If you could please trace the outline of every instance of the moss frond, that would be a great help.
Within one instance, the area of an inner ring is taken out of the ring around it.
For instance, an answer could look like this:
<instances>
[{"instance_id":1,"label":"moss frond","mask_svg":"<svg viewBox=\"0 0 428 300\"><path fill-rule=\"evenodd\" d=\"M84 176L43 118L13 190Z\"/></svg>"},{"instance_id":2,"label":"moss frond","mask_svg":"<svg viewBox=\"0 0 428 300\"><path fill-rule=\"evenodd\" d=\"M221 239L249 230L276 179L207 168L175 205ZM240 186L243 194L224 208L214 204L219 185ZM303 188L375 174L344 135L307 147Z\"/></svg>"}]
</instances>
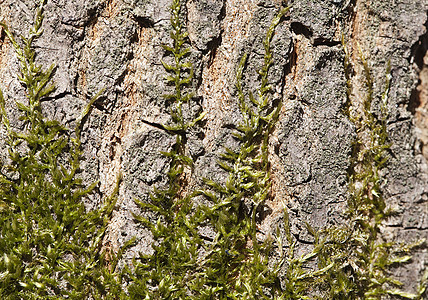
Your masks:
<instances>
[{"instance_id":1,"label":"moss frond","mask_svg":"<svg viewBox=\"0 0 428 300\"><path fill-rule=\"evenodd\" d=\"M334 267L329 273L324 285L329 291L330 299L381 299L388 295L408 299L417 299L418 295L400 290L401 283L396 279L390 276L390 269L393 265L407 263L412 258L399 242L391 241L385 241L380 232L380 227L391 215L385 201L382 189L383 180L381 171L386 167L388 160L388 151L391 145L388 140L387 123L387 102L391 76L390 72L391 68L389 62L386 69L386 80L385 88L380 97L376 97L374 93L374 81L369 64L359 46L359 56L363 70L366 95L362 102L362 114L357 117L355 108L350 104L348 115L355 125L357 133L357 140L354 145L349 178L349 197L346 215L350 225L323 229L321 233L324 239L322 250L319 254L319 265L322 267L333 263ZM348 89L351 90L349 67L350 69L349 55L343 40L345 52L345 73ZM374 112L374 103L379 98L380 102L380 116ZM421 240L415 243L415 245L425 242ZM409 243L409 248L414 247Z\"/></svg>"},{"instance_id":2,"label":"moss frond","mask_svg":"<svg viewBox=\"0 0 428 300\"><path fill-rule=\"evenodd\" d=\"M108 294L118 296L123 295L117 273L105 266L111 263L115 266L116 258L112 255L107 259L100 244L116 199L108 199L102 208L87 212L82 200L92 192L97 183L85 185L79 177L81 152L80 145L80 125L85 116L89 113L90 103L77 123L74 140L68 129L55 120L45 119L40 103L56 89L51 82L55 69L54 64L47 69L35 63L36 53L32 44L42 34L43 10L46 1L42 0L37 10L33 27L29 31L28 37L22 37L19 44L5 24L0 24L13 45L20 64L20 74L19 78L25 89L27 96L26 102L14 101L24 124L23 131L15 131L9 121L5 108L5 99L0 92L0 115L8 136L6 142L11 163L6 165L2 165L0 190L2 209L0 213L0 275L0 295L2 299L62 299L66 298L81 299L91 297L100 298Z\"/></svg>"}]
</instances>

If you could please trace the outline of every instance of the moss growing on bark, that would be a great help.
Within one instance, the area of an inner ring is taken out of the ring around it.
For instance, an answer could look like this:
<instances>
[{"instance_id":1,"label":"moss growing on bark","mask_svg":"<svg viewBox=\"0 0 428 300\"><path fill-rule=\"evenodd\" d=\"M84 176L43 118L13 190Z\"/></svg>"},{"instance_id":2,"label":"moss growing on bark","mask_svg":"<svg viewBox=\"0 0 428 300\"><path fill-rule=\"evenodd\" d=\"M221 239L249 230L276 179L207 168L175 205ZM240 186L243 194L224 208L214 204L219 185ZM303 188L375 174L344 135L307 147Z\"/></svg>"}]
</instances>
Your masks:
<instances>
[{"instance_id":1,"label":"moss growing on bark","mask_svg":"<svg viewBox=\"0 0 428 300\"><path fill-rule=\"evenodd\" d=\"M348 205L345 215L348 225L323 229L318 233L314 233L317 244L322 246L318 259L320 268L333 263L335 267L330 270L322 289L329 291L327 296L331 299L382 299L387 296L409 299L422 299L426 286L426 279L422 279L416 293L409 293L400 289L402 283L391 276L391 270L395 265L408 262L412 258L410 254L411 250L424 244L426 240L419 240L412 244L387 240L381 233L381 226L394 212L388 207L383 195L382 187L385 180L382 176L382 172L388 161L388 150L391 145L388 140L387 123L387 103L391 77L389 63L386 69L386 79L384 92L377 98L374 94L374 80L367 60L361 50L358 49L364 77L365 96L360 107L348 99L346 114L356 126L357 138L354 145L349 173L349 194ZM344 64L349 98L351 89L350 60L348 51L344 42L345 58ZM380 100L379 107L379 112L375 112L375 100Z\"/></svg>"},{"instance_id":2,"label":"moss growing on bark","mask_svg":"<svg viewBox=\"0 0 428 300\"><path fill-rule=\"evenodd\" d=\"M155 254L149 255L142 255L134 260L135 272L128 272L132 282L129 292L132 299L142 298L147 299L177 299L190 298L199 299L204 290L204 275L198 264L198 254L203 244L197 228L203 217L202 211L194 206L191 193L185 191L185 172L193 169L193 160L186 152L187 131L203 118L205 114L200 113L190 120L186 119L183 112L183 104L187 103L191 106L193 99L193 93L188 91L193 79L193 65L187 58L191 50L187 46L187 34L180 20L181 5L179 0L172 0L170 24L172 28L170 35L173 46L163 45L164 50L174 58L171 64L161 61L168 74L166 78L168 84L174 88L174 93L164 95L170 109L172 124L163 125L164 129L176 138L171 151L161 153L170 159L170 165L168 173L168 181L166 189L154 189L150 196L151 200L147 203L136 200L141 209L150 211L156 215L158 221L154 223L140 215L134 215L135 219L144 226L150 229L156 242L152 246Z\"/></svg>"},{"instance_id":3,"label":"moss growing on bark","mask_svg":"<svg viewBox=\"0 0 428 300\"><path fill-rule=\"evenodd\" d=\"M271 249L272 240L268 238L264 241L260 241L256 230L258 222L257 216L261 208L270 195L270 177L268 155L268 144L269 136L277 120L281 105L273 106L271 99L272 88L268 81L269 69L273 62L270 44L276 28L289 8L282 8L272 21L263 43L265 52L263 65L260 71L260 86L255 96L251 91L247 100L242 87L241 80L247 57L243 56L238 67L236 87L238 91L239 105L244 120L237 127L238 132L234 134L240 144L239 150L235 151L226 148L219 165L229 173L228 178L224 184L206 180L206 184L210 186L213 192L206 191L202 192L212 203L211 207L204 208L211 225L215 230L216 236L210 248L205 265L208 275L208 284L218 289L217 297L221 299L237 298L244 299L277 299L282 293L278 276L280 264L274 267L267 267Z\"/></svg>"},{"instance_id":4,"label":"moss growing on bark","mask_svg":"<svg viewBox=\"0 0 428 300\"><path fill-rule=\"evenodd\" d=\"M148 203L136 201L140 208L154 213L158 219L154 223L140 215L134 215L136 221L150 229L154 237L153 254L134 258L134 269L115 274L116 264L121 255L107 257L100 246L116 197L109 197L101 208L88 212L81 201L91 193L96 183L86 186L79 177L81 152L80 136L82 124L97 96L93 98L77 120L74 133L56 121L45 119L40 103L55 90L51 82L55 67L45 70L35 62L33 43L42 33L43 9L46 0L42 0L28 37L18 42L5 24L1 24L14 48L20 64L20 80L27 94L27 100L16 103L24 127L24 131L15 131L10 124L5 107L5 100L0 90L0 113L7 136L9 162L1 164L0 183L0 296L4 299L301 299L321 298L336 299L380 299L386 295L410 299L422 299L426 289L428 271L415 294L406 293L399 289L400 283L389 275L391 266L409 261L411 249L423 243L401 244L384 240L380 233L381 224L393 213L387 207L382 192L383 179L381 173L387 162L389 145L386 125L387 115L386 106L390 81L388 68L385 92L377 98L373 91L373 77L364 55L360 52L367 96L362 102L361 115L357 115L349 100L345 112L356 125L358 136L351 161L348 208L345 214L348 225L317 230L307 227L315 239L314 249L300 256L295 255L296 241L291 234L288 215L285 210L285 246L280 237L262 237L257 231L260 209L269 197L271 188L268 155L269 138L278 118L281 104L274 105L271 100L271 87L268 81L269 70L273 63L270 45L276 27L283 19L289 8L282 8L272 21L264 40L264 63L260 71L260 86L256 94L244 92L241 81L247 61L246 55L241 59L236 76L239 106L243 119L234 135L240 144L237 150L226 149L219 164L229 175L224 183L205 180L208 189L188 192L185 179L193 170L193 162L186 149L187 131L203 119L204 112L189 117L184 104L194 102L190 88L193 78L193 65L190 61L187 34L180 18L181 6L179 0L173 0L171 8L171 45L162 46L172 59L172 63L162 62L168 75L166 79L174 91L166 96L172 122L162 127L176 138L172 150L163 154L170 159L167 188L154 190ZM345 48L345 69L348 97L352 97L349 53ZM201 226L210 227L214 233L214 240L205 239L200 233ZM194 197L203 195L211 202L208 206L194 204ZM373 111L373 102L380 100L380 118ZM274 263L268 262L276 248L278 260ZM122 277L126 278L129 287L124 288Z\"/></svg>"},{"instance_id":5,"label":"moss growing on bark","mask_svg":"<svg viewBox=\"0 0 428 300\"><path fill-rule=\"evenodd\" d=\"M73 138L72 132L58 122L45 118L41 104L55 89L51 81L55 68L52 64L47 70L37 64L33 43L42 34L43 8L46 1L42 0L37 10L33 26L30 30L28 36L17 40L5 24L0 24L14 47L20 66L19 79L23 86L27 96L24 101L15 101L24 130L17 131L12 128L5 109L5 100L0 90L0 116L7 135L6 143L9 156L7 162L1 163L0 184L0 298L5 299L94 299L119 297L123 293L117 277L113 271L118 257L111 257L107 260L101 248L101 243L116 197L108 198L102 207L89 212L84 208L83 199L90 194L97 183L86 185L79 179L81 150L80 135L82 123L98 95L93 98L77 120Z\"/></svg>"}]
</instances>

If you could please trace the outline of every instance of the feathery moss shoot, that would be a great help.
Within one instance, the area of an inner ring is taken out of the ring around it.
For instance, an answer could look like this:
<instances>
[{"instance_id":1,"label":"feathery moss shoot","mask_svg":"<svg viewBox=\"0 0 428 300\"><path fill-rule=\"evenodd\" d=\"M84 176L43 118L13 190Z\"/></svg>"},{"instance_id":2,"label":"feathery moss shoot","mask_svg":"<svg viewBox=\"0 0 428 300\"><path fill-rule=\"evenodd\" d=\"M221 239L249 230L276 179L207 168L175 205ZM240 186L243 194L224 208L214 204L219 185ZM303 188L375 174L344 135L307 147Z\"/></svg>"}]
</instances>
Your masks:
<instances>
[{"instance_id":1,"label":"feathery moss shoot","mask_svg":"<svg viewBox=\"0 0 428 300\"><path fill-rule=\"evenodd\" d=\"M415 294L405 292L400 289L403 283L390 276L390 270L393 265L408 262L411 258L410 251L423 244L424 240L417 241L413 244L400 243L386 240L380 233L380 225L391 216L393 212L387 208L381 187L384 181L380 173L385 167L388 160L388 151L390 147L386 125L387 115L387 101L390 84L390 67L388 63L386 74L386 82L384 91L380 97L380 118L374 111L374 104L375 98L373 90L374 81L368 63L360 48L359 53L364 73L366 96L363 100L361 113L354 107L348 108L349 116L356 126L357 132L357 139L354 145L349 178L349 198L346 216L349 221L347 226L324 229L320 235L324 239L321 245L320 237L316 235L316 241L323 248L318 257L320 267L333 263L335 267L330 270L324 285L330 299L382 299L386 296L394 296L406 299L421 299L425 289L426 281L421 283ZM349 74L349 54L345 46L345 74ZM350 87L350 76L346 75L349 91Z\"/></svg>"},{"instance_id":2,"label":"feathery moss shoot","mask_svg":"<svg viewBox=\"0 0 428 300\"><path fill-rule=\"evenodd\" d=\"M239 106L244 120L237 126L238 132L234 134L241 144L240 148L236 151L226 148L219 165L229 173L226 183L222 184L209 180L205 180L206 184L211 187L212 191L203 191L204 195L214 204L210 208L206 208L206 214L217 234L208 254L205 264L207 271L208 279L207 284L218 291L214 294L219 299L280 299L287 296L282 289L278 272L284 262L280 262L274 267L267 265L272 249L273 239L267 238L262 242L257 235L257 214L270 195L271 188L268 155L268 146L269 136L278 118L281 102L276 106L272 106L271 95L272 89L268 81L268 74L273 61L270 45L276 27L288 11L288 8L282 8L272 21L263 43L265 52L263 65L260 71L260 86L255 97L250 91L247 99L243 90L241 82L244 68L247 61L247 55L243 56L238 67L236 79L236 87L238 92Z\"/></svg>"},{"instance_id":3,"label":"feathery moss shoot","mask_svg":"<svg viewBox=\"0 0 428 300\"><path fill-rule=\"evenodd\" d=\"M5 24L0 24L14 48L20 67L19 79L27 94L26 101L15 101L23 130L15 131L6 112L6 101L0 89L0 118L7 135L8 158L0 163L0 299L278 299L381 299L386 296L422 300L428 279L427 270L417 291L413 294L401 291L399 281L389 275L391 266L409 261L411 249L420 246L424 241L408 244L385 241L380 232L380 226L393 213L387 207L382 192L382 171L388 161L387 102L390 80L390 66L387 70L386 87L382 95L375 97L373 90L374 81L366 59L360 50L367 97L362 102L361 115L357 115L351 99L351 60L345 46L345 75L348 100L344 112L355 124L358 136L352 156L349 177L349 200L345 218L349 224L316 231L308 225L307 230L314 236L315 242L310 252L297 257L295 253L297 242L291 233L288 213L284 211L285 237L262 237L257 231L260 210L271 195L270 167L268 157L269 137L277 121L281 106L272 101L272 88L267 78L273 62L271 42L277 26L283 19L289 8L281 8L270 24L263 42L264 62L259 72L260 86L256 93L244 92L242 85L243 72L247 63L247 55L243 56L237 68L236 86L242 119L234 135L239 143L238 150L226 149L218 164L229 174L224 183L205 179L206 190L190 191L186 181L193 169L193 160L186 147L188 131L204 118L205 112L189 113L195 101L192 89L193 73L188 36L182 21L180 0L173 0L171 5L170 34L172 45L163 45L172 62L161 61L167 74L166 80L172 92L164 96L172 120L162 128L176 139L170 152L162 152L170 161L166 188L153 190L147 203L135 199L142 211L150 212L151 220L135 213L135 220L151 231L154 239L153 254L135 257L132 268L125 267L120 273L116 269L117 262L133 238L116 255L102 251L102 240L118 194L119 180L112 196L107 199L102 207L88 212L82 201L91 194L97 183L86 185L79 176L82 151L80 137L83 123L100 93L91 99L77 120L74 133L55 120L48 120L43 113L40 101L48 101L55 88L51 82L55 69L54 64L46 69L36 63L36 53L32 44L42 35L43 10L46 0L41 0L28 36L17 40ZM214 236L212 240L201 235L201 227L211 228ZM195 196L205 196L210 205L194 205ZM375 98L380 98L380 118L373 111ZM278 262L268 261L276 256Z\"/></svg>"},{"instance_id":4,"label":"feathery moss shoot","mask_svg":"<svg viewBox=\"0 0 428 300\"><path fill-rule=\"evenodd\" d=\"M202 210L193 207L192 194L183 191L183 179L186 168L192 169L193 163L192 158L186 154L186 131L192 127L204 117L205 113L200 113L190 121L185 118L183 112L183 104L187 103L191 105L194 93L187 91L192 82L193 76L193 64L186 59L190 53L190 48L186 47L188 34L184 29L180 19L181 6L179 0L173 0L171 7L171 15L170 22L172 29L170 33L173 46L163 45L163 48L174 57L172 65L162 61L165 70L170 74L166 78L169 85L174 87L174 93L164 96L169 105L172 124L162 125L168 132L176 137L175 143L170 152L160 152L170 159L170 167L168 173L168 187L164 189L154 189L149 204L136 200L141 209L150 211L158 215L157 223L153 223L140 215L134 215L135 219L140 223L151 230L156 243L152 245L154 251L154 255L141 255L135 262L135 273L130 275L133 283L129 289L131 298L160 299L182 299L194 295L195 299L200 299L198 292L202 291L203 276L198 272L197 261L199 251L203 243L197 228L202 219Z\"/></svg>"},{"instance_id":5,"label":"feathery moss shoot","mask_svg":"<svg viewBox=\"0 0 428 300\"><path fill-rule=\"evenodd\" d=\"M80 134L83 120L89 112L90 106L97 96L93 98L78 120L73 139L70 135L70 131L55 120L49 120L44 117L41 104L56 88L50 83L55 69L54 64L46 70L35 62L36 54L33 47L33 42L42 35L43 7L46 1L42 0L36 12L34 23L27 38L23 37L18 41L5 24L0 24L13 46L20 65L20 74L19 79L25 89L27 96L25 101L15 101L24 129L18 132L13 129L6 113L5 100L0 90L0 112L2 123L7 133L6 143L9 155L7 163L1 163L0 187L0 298L6 299L83 299L119 296L122 292L116 276L106 268L107 262L101 249L101 242L115 198L109 199L102 208L87 212L82 201L93 189L97 183L86 186L78 176L81 153ZM112 257L109 268L114 270L117 259Z\"/></svg>"}]
</instances>

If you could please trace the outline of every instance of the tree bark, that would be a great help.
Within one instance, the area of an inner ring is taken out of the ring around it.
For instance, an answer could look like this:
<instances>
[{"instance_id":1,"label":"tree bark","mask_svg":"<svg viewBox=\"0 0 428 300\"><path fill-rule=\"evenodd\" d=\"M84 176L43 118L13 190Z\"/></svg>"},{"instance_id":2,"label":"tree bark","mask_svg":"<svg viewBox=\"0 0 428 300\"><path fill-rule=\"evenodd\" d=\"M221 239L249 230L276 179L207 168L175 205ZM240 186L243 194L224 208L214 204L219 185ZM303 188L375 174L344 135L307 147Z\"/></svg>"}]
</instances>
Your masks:
<instances>
[{"instance_id":1,"label":"tree bark","mask_svg":"<svg viewBox=\"0 0 428 300\"><path fill-rule=\"evenodd\" d=\"M391 145L387 167L383 171L384 182L382 188L387 204L399 212L382 225L382 234L391 240L411 242L428 236L428 39L427 30L428 2L424 0L294 0L287 16L278 26L271 44L274 62L268 77L274 88L273 101L283 103L278 122L269 140L269 158L271 166L272 196L266 205L259 229L267 235L282 225L284 204L289 211L292 232L302 252L314 241L306 229L305 222L316 228L341 224L348 197L348 177L354 141L359 132L344 111L349 101L358 108L367 93L361 56L365 57L374 80L374 95L378 103L385 88L388 62L391 66L391 83L387 95L387 128ZM87 202L88 209L99 205L103 198L112 193L119 173L123 175L118 200L104 244L116 250L133 236L137 237L138 244L126 252L123 263L129 263L138 252L150 253L152 238L149 231L136 225L131 214L140 212L133 199L147 201L153 188L165 186L169 160L159 151L169 151L175 139L159 126L170 121L169 111L162 96L171 90L164 78L166 74L160 60L169 61L161 44L170 44L169 0L49 0L45 8L44 33L37 43L38 59L42 65L56 64L57 68L54 78L57 88L53 96L43 104L46 114L71 127L88 100L101 89L106 89L85 125L82 140L84 150L83 177L86 182L100 181L97 191ZM189 132L187 144L189 154L194 159L194 169L187 173L187 190L203 186L202 177L222 182L226 175L216 162L225 147L234 148L237 142L231 135L241 118L237 99L236 74L242 55L248 54L243 83L245 89L255 91L258 87L257 71L263 64L263 40L271 21L281 5L280 1L218 0L190 0L182 2L182 18L189 34L195 77L192 84L196 94L191 111L202 109L207 113L204 121ZM0 40L0 87L4 92L8 103L25 97L17 77L18 62L10 43L1 31ZM25 34L31 23L36 5L32 0L1 0L0 17L16 35ZM428 263L426 246L415 250L412 262L393 270L398 279L404 282L404 291L414 291ZM344 67L345 47L349 50L352 67L348 74ZM11 120L14 126L20 127L14 109L10 104ZM0 152L3 159L7 157L7 150L2 146ZM352 83L347 95L347 75ZM5 131L1 131L0 144L4 139Z\"/></svg>"}]
</instances>

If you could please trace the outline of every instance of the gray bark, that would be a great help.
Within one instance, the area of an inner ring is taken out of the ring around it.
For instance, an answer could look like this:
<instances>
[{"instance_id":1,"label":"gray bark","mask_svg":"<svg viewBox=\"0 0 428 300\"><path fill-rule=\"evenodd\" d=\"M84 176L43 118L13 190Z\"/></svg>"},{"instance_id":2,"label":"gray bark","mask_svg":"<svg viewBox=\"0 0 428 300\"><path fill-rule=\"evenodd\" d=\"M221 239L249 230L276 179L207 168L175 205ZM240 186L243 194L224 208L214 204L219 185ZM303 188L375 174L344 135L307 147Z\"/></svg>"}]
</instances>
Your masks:
<instances>
[{"instance_id":1,"label":"gray bark","mask_svg":"<svg viewBox=\"0 0 428 300\"><path fill-rule=\"evenodd\" d=\"M388 106L388 131L392 144L384 188L387 204L397 209L399 214L384 225L384 234L394 240L412 241L428 236L428 41L427 28L428 2L424 0L350 0L295 0L289 15L278 27L272 45L275 61L269 77L275 88L274 101L282 100L284 105L270 142L270 157L274 196L268 203L261 227L266 234L281 225L283 202L289 210L293 234L301 244L302 249L313 240L304 227L305 221L317 228L340 223L348 194L347 177L353 140L356 136L355 127L343 112L347 97L341 34L345 37L353 65L351 101L360 101L364 98L363 73L358 52L359 45L367 59L375 79L374 91L377 96L383 93L387 64L390 60L392 77ZM100 181L97 192L88 202L88 208L98 205L102 198L112 193L118 173L123 173L118 202L104 243L116 250L132 236L137 236L139 243L125 254L124 264L139 252L150 252L152 238L147 230L136 225L131 214L139 211L133 199L147 200L154 186L165 186L168 161L159 151L168 151L175 139L154 125L166 123L170 117L162 96L169 88L164 80L165 72L160 60L167 58L161 44L169 44L169 0L49 0L45 10L44 33L37 43L39 61L45 65L56 64L58 68L54 77L57 89L52 98L44 103L45 113L71 126L91 97L105 87L104 96L99 99L85 127L82 140L84 149L83 176L87 182ZM216 163L225 146L236 146L231 134L240 117L235 86L237 66L244 52L249 55L244 81L245 89L256 90L257 78L256 70L261 67L263 58L263 37L279 6L278 1L220 0L189 0L183 7L183 20L187 23L195 70L194 86L199 104L207 114L204 122L189 133L188 149L195 162L194 174L189 174L189 189L200 186L202 176L221 181L226 176ZM0 34L0 85L9 103L23 95L17 77L18 63L10 43ZM25 34L32 21L35 5L33 0L1 0L0 5L0 20L4 20L15 34ZM413 291L427 263L427 249L417 249L412 262L396 270L398 278L405 283L405 290ZM0 146L3 159L8 154ZM12 117L15 127L20 123ZM12 104L9 109L13 117Z\"/></svg>"}]
</instances>

